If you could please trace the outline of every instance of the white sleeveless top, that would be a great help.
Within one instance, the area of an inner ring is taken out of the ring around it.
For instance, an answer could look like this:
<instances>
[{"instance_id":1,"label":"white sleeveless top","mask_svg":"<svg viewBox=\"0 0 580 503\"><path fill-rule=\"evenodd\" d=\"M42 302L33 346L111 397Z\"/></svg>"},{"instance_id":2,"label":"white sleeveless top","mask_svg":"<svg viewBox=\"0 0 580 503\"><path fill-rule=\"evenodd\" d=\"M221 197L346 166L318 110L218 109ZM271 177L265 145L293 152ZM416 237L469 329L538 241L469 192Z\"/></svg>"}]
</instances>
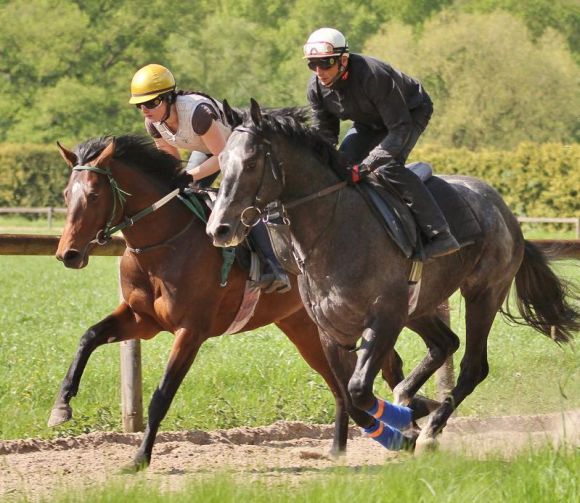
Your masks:
<instances>
[{"instance_id":1,"label":"white sleeveless top","mask_svg":"<svg viewBox=\"0 0 580 503\"><path fill-rule=\"evenodd\" d=\"M197 107L201 104L208 104L210 108L215 109L215 104L209 99L203 96L195 94L177 96L175 104L178 118L178 130L173 134L169 128L162 122L153 122L152 124L166 142L173 146L190 151L197 151L212 155L212 153L204 143L202 137L195 133L192 126L192 117ZM219 117L216 121L224 136L227 139L231 133L231 129L220 121ZM221 112L221 103L216 102Z\"/></svg>"}]
</instances>

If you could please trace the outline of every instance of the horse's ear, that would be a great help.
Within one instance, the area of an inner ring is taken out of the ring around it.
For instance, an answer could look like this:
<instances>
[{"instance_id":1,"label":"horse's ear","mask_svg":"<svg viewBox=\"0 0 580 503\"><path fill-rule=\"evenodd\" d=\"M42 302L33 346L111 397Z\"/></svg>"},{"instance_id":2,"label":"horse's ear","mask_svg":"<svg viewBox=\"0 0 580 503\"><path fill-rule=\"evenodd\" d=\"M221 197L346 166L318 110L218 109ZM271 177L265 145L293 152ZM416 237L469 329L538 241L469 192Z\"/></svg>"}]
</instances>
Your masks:
<instances>
[{"instance_id":1,"label":"horse's ear","mask_svg":"<svg viewBox=\"0 0 580 503\"><path fill-rule=\"evenodd\" d=\"M222 105L225 118L228 125L233 128L237 126L242 122L240 117L238 113L232 109L226 99L222 100Z\"/></svg>"},{"instance_id":2,"label":"horse's ear","mask_svg":"<svg viewBox=\"0 0 580 503\"><path fill-rule=\"evenodd\" d=\"M256 126L260 126L262 119L262 115L260 107L258 103L252 97L250 100L250 114L253 122Z\"/></svg>"},{"instance_id":3,"label":"horse's ear","mask_svg":"<svg viewBox=\"0 0 580 503\"><path fill-rule=\"evenodd\" d=\"M106 165L112 158L114 154L115 150L115 140L116 139L112 138L111 142L105 147L97 159L95 160L94 165L97 166Z\"/></svg>"},{"instance_id":4,"label":"horse's ear","mask_svg":"<svg viewBox=\"0 0 580 503\"><path fill-rule=\"evenodd\" d=\"M71 168L77 165L78 159L76 155L76 154L71 151L70 151L64 147L57 141L57 144L60 154L68 165Z\"/></svg>"}]
</instances>

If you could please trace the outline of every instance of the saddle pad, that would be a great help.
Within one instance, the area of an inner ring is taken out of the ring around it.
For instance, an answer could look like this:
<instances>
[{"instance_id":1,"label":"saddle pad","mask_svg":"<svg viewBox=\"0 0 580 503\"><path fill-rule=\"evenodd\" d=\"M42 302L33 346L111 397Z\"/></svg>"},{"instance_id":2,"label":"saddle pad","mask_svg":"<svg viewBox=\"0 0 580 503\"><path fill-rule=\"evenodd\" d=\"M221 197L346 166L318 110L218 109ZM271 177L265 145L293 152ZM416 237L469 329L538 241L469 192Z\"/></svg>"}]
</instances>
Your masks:
<instances>
[{"instance_id":1,"label":"saddle pad","mask_svg":"<svg viewBox=\"0 0 580 503\"><path fill-rule=\"evenodd\" d=\"M432 177L426 182L426 186L433 195L449 224L452 233L461 246L472 244L477 237L481 235L481 227L471 208L453 185L438 177Z\"/></svg>"},{"instance_id":2,"label":"saddle pad","mask_svg":"<svg viewBox=\"0 0 580 503\"><path fill-rule=\"evenodd\" d=\"M416 223L412 214L408 207L395 193L388 190L380 183L371 177L368 177L358 185L365 200L381 221L388 234L399 247L407 258L414 257L416 250L418 233ZM474 242L475 238L481 234L481 228L471 209L467 203L451 184L433 175L424 183L437 202L449 224L451 231L461 246L465 246Z\"/></svg>"},{"instance_id":3,"label":"saddle pad","mask_svg":"<svg viewBox=\"0 0 580 503\"><path fill-rule=\"evenodd\" d=\"M360 194L381 223L389 236L398 246L407 258L414 256L414 250L417 237L416 225L408 207L404 204L394 195L388 192L381 183L370 177L367 177L357 185Z\"/></svg>"}]
</instances>

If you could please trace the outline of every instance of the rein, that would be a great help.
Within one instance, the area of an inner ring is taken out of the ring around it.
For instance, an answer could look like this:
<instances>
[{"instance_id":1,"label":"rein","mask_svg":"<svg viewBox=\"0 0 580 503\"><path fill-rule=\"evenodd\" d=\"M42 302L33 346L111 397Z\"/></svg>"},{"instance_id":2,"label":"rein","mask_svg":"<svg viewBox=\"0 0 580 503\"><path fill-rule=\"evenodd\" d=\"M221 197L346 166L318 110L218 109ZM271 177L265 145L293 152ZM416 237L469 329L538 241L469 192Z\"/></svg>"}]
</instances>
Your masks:
<instances>
[{"instance_id":1,"label":"rein","mask_svg":"<svg viewBox=\"0 0 580 503\"><path fill-rule=\"evenodd\" d=\"M125 217L122 222L116 225L111 225L117 213L117 205L123 210L126 201L126 197L132 195L120 188L117 182L114 178L110 169L106 169L90 166L78 165L72 168L75 171L90 171L107 176L113 193L113 207L109 218L104 228L99 230L92 242L100 245L104 245L110 241L113 234L124 229L132 226L146 216L156 211L160 208L179 195L180 189L176 189L164 196L159 200L130 217ZM150 247L135 249L139 253ZM169 239L171 240L176 237L175 236ZM131 251L133 249L128 247Z\"/></svg>"}]
</instances>

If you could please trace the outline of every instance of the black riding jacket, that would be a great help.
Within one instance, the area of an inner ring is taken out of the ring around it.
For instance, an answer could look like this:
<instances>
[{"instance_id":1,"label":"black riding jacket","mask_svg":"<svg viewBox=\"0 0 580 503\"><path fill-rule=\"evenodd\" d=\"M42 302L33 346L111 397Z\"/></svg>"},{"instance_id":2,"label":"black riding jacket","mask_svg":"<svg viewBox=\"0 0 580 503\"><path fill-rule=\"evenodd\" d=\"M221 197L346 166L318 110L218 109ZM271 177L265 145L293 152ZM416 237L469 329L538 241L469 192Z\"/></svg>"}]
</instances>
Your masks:
<instances>
[{"instance_id":1,"label":"black riding jacket","mask_svg":"<svg viewBox=\"0 0 580 503\"><path fill-rule=\"evenodd\" d=\"M377 131L385 130L385 137L364 162L372 170L387 159L398 157L403 148L412 129L412 119L410 111L421 106L426 102L431 103L430 98L419 82L387 64L374 58L352 53L349 58L346 74L330 88L322 86L314 74L308 84L307 95L313 111L315 128L335 145L338 141L341 120L352 120L355 124L360 124Z\"/></svg>"}]
</instances>

